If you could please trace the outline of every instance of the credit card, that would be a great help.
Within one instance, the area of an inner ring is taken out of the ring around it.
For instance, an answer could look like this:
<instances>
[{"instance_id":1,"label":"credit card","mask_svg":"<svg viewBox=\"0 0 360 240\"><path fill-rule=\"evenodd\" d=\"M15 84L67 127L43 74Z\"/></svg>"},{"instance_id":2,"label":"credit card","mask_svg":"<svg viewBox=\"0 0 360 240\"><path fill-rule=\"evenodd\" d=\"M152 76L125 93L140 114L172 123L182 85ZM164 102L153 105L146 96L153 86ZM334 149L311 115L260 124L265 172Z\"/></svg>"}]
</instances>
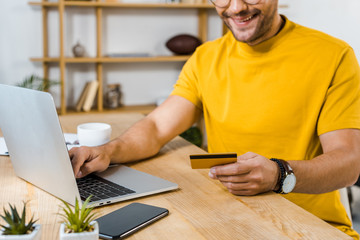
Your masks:
<instances>
[{"instance_id":1,"label":"credit card","mask_svg":"<svg viewBox=\"0 0 360 240\"><path fill-rule=\"evenodd\" d=\"M191 167L194 169L199 169L210 168L214 166L227 164L236 162L237 160L237 154L235 153L211 153L207 154L198 154L190 155L190 159Z\"/></svg>"}]
</instances>

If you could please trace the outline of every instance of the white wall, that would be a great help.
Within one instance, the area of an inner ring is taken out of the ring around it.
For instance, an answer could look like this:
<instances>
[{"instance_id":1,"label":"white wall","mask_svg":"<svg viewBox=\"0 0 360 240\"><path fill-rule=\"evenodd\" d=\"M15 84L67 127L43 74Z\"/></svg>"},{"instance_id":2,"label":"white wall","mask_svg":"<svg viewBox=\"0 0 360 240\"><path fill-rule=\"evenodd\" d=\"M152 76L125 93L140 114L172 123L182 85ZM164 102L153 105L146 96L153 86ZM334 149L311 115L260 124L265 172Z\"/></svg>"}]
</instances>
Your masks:
<instances>
[{"instance_id":1,"label":"white wall","mask_svg":"<svg viewBox=\"0 0 360 240\"><path fill-rule=\"evenodd\" d=\"M104 27L103 53L136 51L163 54L171 53L164 47L166 40L179 33L197 34L196 10L152 9L104 9ZM0 11L0 83L15 84L22 81L24 77L34 74L42 75L41 63L33 63L29 61L29 57L40 57L42 53L41 7L27 5L27 0L6 1L2 0ZM358 13L360 9L360 0L280 0L281 3L289 4L290 8L279 10L290 19L303 25L321 30L346 41L353 47L360 60L360 17ZM124 94L124 103L128 105L154 103L157 98L168 95L179 74L182 63L130 63L104 65L104 78L107 83L121 83ZM71 56L71 48L79 40L85 47L89 56L95 56L95 23L94 10L90 8L70 8L66 15L65 54ZM67 99L68 105L72 105L76 102L84 82L95 78L95 64L73 64L67 66ZM58 15L56 10L51 10L49 16L50 56L58 56ZM210 31L209 38L214 39L221 35L221 24L215 12L212 12L210 20ZM59 69L55 65L50 69L50 79L59 80ZM59 92L56 86L52 92L58 106L59 103Z\"/></svg>"},{"instance_id":2,"label":"white wall","mask_svg":"<svg viewBox=\"0 0 360 240\"><path fill-rule=\"evenodd\" d=\"M37 56L41 51L41 24L40 26L41 17L39 9L32 10L27 4L27 0L7 1L1 0L0 17L0 82L2 83L13 84L22 80L27 75L33 72L37 73L37 69L29 60L29 56Z\"/></svg>"},{"instance_id":3,"label":"white wall","mask_svg":"<svg viewBox=\"0 0 360 240\"><path fill-rule=\"evenodd\" d=\"M291 7L283 11L290 19L302 25L310 27L327 33L340 39L344 40L352 46L359 60L360 60L360 0L340 0L342 1L334 0L279 0L279 1L287 4Z\"/></svg>"}]
</instances>

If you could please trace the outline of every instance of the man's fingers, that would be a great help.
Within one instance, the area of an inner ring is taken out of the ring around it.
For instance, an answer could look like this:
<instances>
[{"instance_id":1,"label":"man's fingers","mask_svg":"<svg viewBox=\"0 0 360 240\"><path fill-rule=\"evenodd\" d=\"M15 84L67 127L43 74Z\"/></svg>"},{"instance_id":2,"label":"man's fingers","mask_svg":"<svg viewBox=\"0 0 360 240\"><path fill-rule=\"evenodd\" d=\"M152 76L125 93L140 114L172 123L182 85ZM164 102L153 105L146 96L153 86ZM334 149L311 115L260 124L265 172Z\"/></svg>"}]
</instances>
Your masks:
<instances>
[{"instance_id":1,"label":"man's fingers","mask_svg":"<svg viewBox=\"0 0 360 240\"><path fill-rule=\"evenodd\" d=\"M227 188L229 192L235 195L244 195L242 196L249 195L254 195L259 193L259 190L257 186L252 183L248 182L241 183L227 182L220 182Z\"/></svg>"},{"instance_id":2,"label":"man's fingers","mask_svg":"<svg viewBox=\"0 0 360 240\"><path fill-rule=\"evenodd\" d=\"M249 173L251 169L249 167L242 163L237 162L235 163L227 164L225 165L212 167L210 170L210 172L212 175L216 175L218 177L221 175L226 176L237 175Z\"/></svg>"},{"instance_id":3,"label":"man's fingers","mask_svg":"<svg viewBox=\"0 0 360 240\"><path fill-rule=\"evenodd\" d=\"M83 165L88 159L89 155L86 153L88 152L86 148L87 147L81 147L79 148L75 147L77 148L73 148L69 151L69 155L71 160L72 167L74 172L74 174L78 179L80 174L79 173L80 169Z\"/></svg>"},{"instance_id":4,"label":"man's fingers","mask_svg":"<svg viewBox=\"0 0 360 240\"><path fill-rule=\"evenodd\" d=\"M229 192L235 195L242 196L252 196L258 194L258 192L253 192L255 191L247 189L241 190L230 190L229 188Z\"/></svg>"},{"instance_id":5,"label":"man's fingers","mask_svg":"<svg viewBox=\"0 0 360 240\"><path fill-rule=\"evenodd\" d=\"M249 181L248 178L247 174L243 174L241 175L237 175L227 176L221 175L217 176L217 179L222 182L226 182L241 183L245 183Z\"/></svg>"},{"instance_id":6,"label":"man's fingers","mask_svg":"<svg viewBox=\"0 0 360 240\"><path fill-rule=\"evenodd\" d=\"M88 161L90 162L86 162L80 167L80 171L79 171L77 176L75 177L79 178L84 177L89 174L95 171L96 169L96 163L95 165L94 161Z\"/></svg>"},{"instance_id":7,"label":"man's fingers","mask_svg":"<svg viewBox=\"0 0 360 240\"><path fill-rule=\"evenodd\" d=\"M216 174L215 174L210 171L209 170L209 174L208 172L209 177L213 179L217 179L217 178Z\"/></svg>"},{"instance_id":8,"label":"man's fingers","mask_svg":"<svg viewBox=\"0 0 360 240\"><path fill-rule=\"evenodd\" d=\"M246 182L241 183L229 182L225 182L221 181L221 182L228 190L235 191L239 191L248 190L250 187L250 183Z\"/></svg>"},{"instance_id":9,"label":"man's fingers","mask_svg":"<svg viewBox=\"0 0 360 240\"><path fill-rule=\"evenodd\" d=\"M212 167L210 170L209 176L213 178L215 177L213 176L226 175L224 176L233 175L246 174L250 172L253 168L255 166L251 165L254 163L251 161L247 161L245 160L253 159L259 156L258 154L252 152L248 152L244 154L239 156L238 155L238 159L236 163L229 164L218 166Z\"/></svg>"},{"instance_id":10,"label":"man's fingers","mask_svg":"<svg viewBox=\"0 0 360 240\"><path fill-rule=\"evenodd\" d=\"M248 152L244 154L238 156L238 161L241 160L246 160L257 157L258 156L260 155L257 154L252 152Z\"/></svg>"},{"instance_id":11,"label":"man's fingers","mask_svg":"<svg viewBox=\"0 0 360 240\"><path fill-rule=\"evenodd\" d=\"M276 167L274 163L265 157L251 152L248 152L238 157L237 163L234 163L220 166L216 166L210 169L209 176L213 179L219 180L230 192L236 195L253 195L268 191L274 189L274 173L276 176Z\"/></svg>"}]
</instances>

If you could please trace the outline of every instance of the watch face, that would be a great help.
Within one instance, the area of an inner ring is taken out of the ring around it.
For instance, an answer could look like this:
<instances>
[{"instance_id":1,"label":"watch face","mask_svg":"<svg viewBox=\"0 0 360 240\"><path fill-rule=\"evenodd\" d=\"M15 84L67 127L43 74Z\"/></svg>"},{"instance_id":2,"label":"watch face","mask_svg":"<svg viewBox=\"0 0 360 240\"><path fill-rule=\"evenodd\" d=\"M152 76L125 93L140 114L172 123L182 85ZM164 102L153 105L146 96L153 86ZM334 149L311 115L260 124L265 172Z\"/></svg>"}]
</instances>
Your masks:
<instances>
[{"instance_id":1,"label":"watch face","mask_svg":"<svg viewBox=\"0 0 360 240\"><path fill-rule=\"evenodd\" d=\"M289 193L294 189L296 182L296 178L294 174L289 174L291 175L287 175L283 182L283 184L282 189L283 193Z\"/></svg>"}]
</instances>

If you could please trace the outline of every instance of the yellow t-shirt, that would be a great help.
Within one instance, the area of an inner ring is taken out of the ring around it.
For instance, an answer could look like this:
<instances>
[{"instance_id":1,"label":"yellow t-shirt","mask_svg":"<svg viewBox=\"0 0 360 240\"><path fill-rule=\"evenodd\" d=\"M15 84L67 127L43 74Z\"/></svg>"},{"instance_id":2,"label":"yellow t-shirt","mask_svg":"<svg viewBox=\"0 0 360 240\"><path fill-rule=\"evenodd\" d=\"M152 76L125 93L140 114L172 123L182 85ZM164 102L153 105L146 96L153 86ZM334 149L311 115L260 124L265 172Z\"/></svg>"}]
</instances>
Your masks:
<instances>
[{"instance_id":1,"label":"yellow t-shirt","mask_svg":"<svg viewBox=\"0 0 360 240\"><path fill-rule=\"evenodd\" d=\"M236 152L240 154L251 151L269 158L273 157L288 160L309 160L323 153L318 135L334 130L348 128L360 128L360 70L352 48L344 42L317 31L296 24L286 19L285 26L277 35L266 41L253 47L237 41L230 32L223 37L200 46L184 66L172 94L184 97L203 110L208 140L208 152ZM291 193L283 196L291 201L356 238L358 234L351 229L351 223L341 202L338 191L322 194L303 194Z\"/></svg>"}]
</instances>

